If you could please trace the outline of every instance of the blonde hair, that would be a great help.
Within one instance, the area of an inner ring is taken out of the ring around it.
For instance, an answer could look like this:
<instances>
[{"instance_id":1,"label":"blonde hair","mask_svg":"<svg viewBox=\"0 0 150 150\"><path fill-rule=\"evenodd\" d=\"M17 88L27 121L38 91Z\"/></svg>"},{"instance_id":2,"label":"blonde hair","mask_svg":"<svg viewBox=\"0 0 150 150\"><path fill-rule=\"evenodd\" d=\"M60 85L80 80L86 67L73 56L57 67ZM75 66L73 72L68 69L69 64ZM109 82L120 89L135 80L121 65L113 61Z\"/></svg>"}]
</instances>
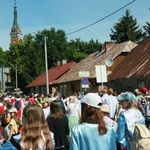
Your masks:
<instances>
[{"instance_id":1,"label":"blonde hair","mask_svg":"<svg viewBox=\"0 0 150 150\"><path fill-rule=\"evenodd\" d=\"M125 100L127 105L125 109L128 109L126 110L133 108L131 107L135 107L135 105L133 101L129 100Z\"/></svg>"},{"instance_id":2,"label":"blonde hair","mask_svg":"<svg viewBox=\"0 0 150 150\"><path fill-rule=\"evenodd\" d=\"M69 102L71 103L75 103L76 97L77 96L73 96L73 95L69 97Z\"/></svg>"}]
</instances>

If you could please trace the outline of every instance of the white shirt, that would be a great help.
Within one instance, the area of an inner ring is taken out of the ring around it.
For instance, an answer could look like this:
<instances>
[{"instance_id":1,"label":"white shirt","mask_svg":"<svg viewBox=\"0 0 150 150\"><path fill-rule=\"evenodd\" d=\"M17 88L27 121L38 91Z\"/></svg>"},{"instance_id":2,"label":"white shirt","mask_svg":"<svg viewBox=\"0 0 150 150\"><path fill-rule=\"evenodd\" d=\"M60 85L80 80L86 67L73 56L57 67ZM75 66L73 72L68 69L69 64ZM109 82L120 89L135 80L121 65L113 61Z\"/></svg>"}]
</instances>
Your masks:
<instances>
[{"instance_id":1,"label":"white shirt","mask_svg":"<svg viewBox=\"0 0 150 150\"><path fill-rule=\"evenodd\" d=\"M110 110L109 116L110 118L114 118L115 113L118 103L118 101L116 97L112 95L108 95L106 101L106 105L110 106L109 107L109 112Z\"/></svg>"},{"instance_id":2,"label":"white shirt","mask_svg":"<svg viewBox=\"0 0 150 150\"><path fill-rule=\"evenodd\" d=\"M36 150L44 150L45 148L46 140L43 134L43 129L41 132L42 140L41 138L38 142L38 149ZM54 135L51 131L50 133L52 141L53 147L55 147ZM25 147L25 143L21 141L20 144L21 148L24 149ZM31 150L32 150L32 148L28 149ZM20 135L20 137L21 137L21 136Z\"/></svg>"},{"instance_id":3,"label":"white shirt","mask_svg":"<svg viewBox=\"0 0 150 150\"><path fill-rule=\"evenodd\" d=\"M108 96L107 92L105 95L104 93L102 97L101 97L104 105L105 103L106 105L106 100Z\"/></svg>"},{"instance_id":4,"label":"white shirt","mask_svg":"<svg viewBox=\"0 0 150 150\"><path fill-rule=\"evenodd\" d=\"M48 108L43 108L43 110L45 118L46 119L50 112L50 107L46 107Z\"/></svg>"},{"instance_id":5,"label":"white shirt","mask_svg":"<svg viewBox=\"0 0 150 150\"><path fill-rule=\"evenodd\" d=\"M147 101L146 104L147 105L146 110L147 108L146 112L146 116L150 116L150 102Z\"/></svg>"},{"instance_id":6,"label":"white shirt","mask_svg":"<svg viewBox=\"0 0 150 150\"><path fill-rule=\"evenodd\" d=\"M68 103L67 107L68 109L68 117L71 116L79 116L79 113L80 109L78 104L76 103Z\"/></svg>"}]
</instances>

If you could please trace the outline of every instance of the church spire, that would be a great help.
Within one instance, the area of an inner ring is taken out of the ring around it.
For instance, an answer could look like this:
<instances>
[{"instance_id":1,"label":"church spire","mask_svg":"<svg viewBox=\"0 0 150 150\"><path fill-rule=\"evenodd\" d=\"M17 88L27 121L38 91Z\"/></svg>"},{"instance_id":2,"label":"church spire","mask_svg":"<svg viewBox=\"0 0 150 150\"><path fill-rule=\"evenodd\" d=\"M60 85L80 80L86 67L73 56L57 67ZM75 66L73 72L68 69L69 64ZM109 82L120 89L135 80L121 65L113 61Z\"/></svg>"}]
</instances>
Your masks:
<instances>
[{"instance_id":1,"label":"church spire","mask_svg":"<svg viewBox=\"0 0 150 150\"><path fill-rule=\"evenodd\" d=\"M14 9L14 16L13 27L12 25L10 36L11 40L11 44L15 43L19 43L19 42L21 38L21 34L22 36L21 30L19 26L18 19L18 13L17 15L18 12L17 11L16 0L15 0Z\"/></svg>"}]
</instances>

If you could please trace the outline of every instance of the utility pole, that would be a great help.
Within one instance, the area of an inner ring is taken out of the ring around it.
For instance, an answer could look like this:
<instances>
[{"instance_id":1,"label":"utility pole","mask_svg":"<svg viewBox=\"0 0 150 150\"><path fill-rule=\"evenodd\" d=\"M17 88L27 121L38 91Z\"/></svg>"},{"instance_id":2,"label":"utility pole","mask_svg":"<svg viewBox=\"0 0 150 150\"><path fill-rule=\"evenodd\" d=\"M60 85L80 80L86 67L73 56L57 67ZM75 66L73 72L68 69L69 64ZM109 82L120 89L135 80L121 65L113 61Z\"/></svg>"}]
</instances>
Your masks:
<instances>
[{"instance_id":1,"label":"utility pole","mask_svg":"<svg viewBox=\"0 0 150 150\"><path fill-rule=\"evenodd\" d=\"M2 66L1 70L2 82L2 95L4 92L4 68Z\"/></svg>"}]
</instances>

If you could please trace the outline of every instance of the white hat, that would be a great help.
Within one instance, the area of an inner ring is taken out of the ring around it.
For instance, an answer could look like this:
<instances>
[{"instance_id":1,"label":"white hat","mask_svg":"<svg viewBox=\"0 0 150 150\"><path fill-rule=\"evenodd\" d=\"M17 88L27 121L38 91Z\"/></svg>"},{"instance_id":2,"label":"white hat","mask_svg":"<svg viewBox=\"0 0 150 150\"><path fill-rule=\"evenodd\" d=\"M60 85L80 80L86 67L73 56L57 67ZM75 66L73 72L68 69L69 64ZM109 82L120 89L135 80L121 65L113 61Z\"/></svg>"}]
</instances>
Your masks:
<instances>
[{"instance_id":1,"label":"white hat","mask_svg":"<svg viewBox=\"0 0 150 150\"><path fill-rule=\"evenodd\" d=\"M4 100L5 101L9 100L9 97L5 97Z\"/></svg>"},{"instance_id":2,"label":"white hat","mask_svg":"<svg viewBox=\"0 0 150 150\"><path fill-rule=\"evenodd\" d=\"M95 93L88 93L81 99L81 103L85 103L93 107L100 108L99 104L102 103L101 97L97 94Z\"/></svg>"},{"instance_id":3,"label":"white hat","mask_svg":"<svg viewBox=\"0 0 150 150\"><path fill-rule=\"evenodd\" d=\"M39 94L35 94L34 97L37 97L38 95Z\"/></svg>"},{"instance_id":4,"label":"white hat","mask_svg":"<svg viewBox=\"0 0 150 150\"><path fill-rule=\"evenodd\" d=\"M20 98L16 98L16 101L20 101L21 99Z\"/></svg>"},{"instance_id":5,"label":"white hat","mask_svg":"<svg viewBox=\"0 0 150 150\"><path fill-rule=\"evenodd\" d=\"M109 113L110 112L109 109L108 105L104 105L100 106L101 111L104 112Z\"/></svg>"},{"instance_id":6,"label":"white hat","mask_svg":"<svg viewBox=\"0 0 150 150\"><path fill-rule=\"evenodd\" d=\"M17 109L14 107L12 107L9 111L10 113L15 112L17 113Z\"/></svg>"}]
</instances>

